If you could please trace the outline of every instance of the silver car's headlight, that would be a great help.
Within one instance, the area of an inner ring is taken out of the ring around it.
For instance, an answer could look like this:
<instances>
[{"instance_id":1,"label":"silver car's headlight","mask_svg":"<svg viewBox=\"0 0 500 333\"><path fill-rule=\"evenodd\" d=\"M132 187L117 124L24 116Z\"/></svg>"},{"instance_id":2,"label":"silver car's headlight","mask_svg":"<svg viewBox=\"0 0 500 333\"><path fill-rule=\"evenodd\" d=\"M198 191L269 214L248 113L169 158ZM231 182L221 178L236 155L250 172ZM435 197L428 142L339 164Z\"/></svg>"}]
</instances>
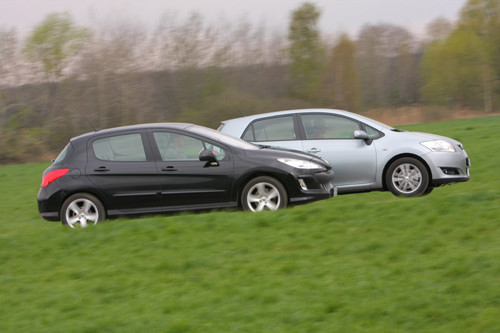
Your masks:
<instances>
[{"instance_id":1,"label":"silver car's headlight","mask_svg":"<svg viewBox=\"0 0 500 333\"><path fill-rule=\"evenodd\" d=\"M302 169L324 169L322 168L324 167L319 164L309 161L296 159L284 158L278 158L278 161L282 163L286 164L295 168Z\"/></svg>"},{"instance_id":2,"label":"silver car's headlight","mask_svg":"<svg viewBox=\"0 0 500 333\"><path fill-rule=\"evenodd\" d=\"M455 150L453 146L448 142L443 140L431 140L433 141L429 141L421 142L422 145L435 152L455 152Z\"/></svg>"}]
</instances>

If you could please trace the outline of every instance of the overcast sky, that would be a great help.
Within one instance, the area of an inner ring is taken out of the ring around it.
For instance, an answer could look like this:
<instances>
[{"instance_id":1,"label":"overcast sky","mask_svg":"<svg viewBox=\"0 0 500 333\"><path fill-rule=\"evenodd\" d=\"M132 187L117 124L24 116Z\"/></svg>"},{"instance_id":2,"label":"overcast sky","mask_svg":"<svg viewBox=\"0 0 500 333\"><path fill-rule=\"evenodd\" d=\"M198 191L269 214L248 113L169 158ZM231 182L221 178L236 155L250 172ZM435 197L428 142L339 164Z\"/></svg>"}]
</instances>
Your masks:
<instances>
[{"instance_id":1,"label":"overcast sky","mask_svg":"<svg viewBox=\"0 0 500 333\"><path fill-rule=\"evenodd\" d=\"M54 12L69 11L78 24L89 25L92 16L101 20L116 16L134 20L147 26L156 26L162 13L172 12L185 17L195 11L199 13L209 22L215 22L220 16L233 23L243 17L253 23L264 22L268 27L287 29L290 13L304 2L303 0L132 0L0 0L0 28L16 27L20 33L27 33L37 24L41 22L48 13ZM310 0L321 9L322 13L319 23L322 33L336 33L344 31L354 35L364 24L391 23L405 27L416 33L423 33L427 24L437 17L443 17L453 20L457 19L460 10L465 4L467 0Z\"/></svg>"}]
</instances>

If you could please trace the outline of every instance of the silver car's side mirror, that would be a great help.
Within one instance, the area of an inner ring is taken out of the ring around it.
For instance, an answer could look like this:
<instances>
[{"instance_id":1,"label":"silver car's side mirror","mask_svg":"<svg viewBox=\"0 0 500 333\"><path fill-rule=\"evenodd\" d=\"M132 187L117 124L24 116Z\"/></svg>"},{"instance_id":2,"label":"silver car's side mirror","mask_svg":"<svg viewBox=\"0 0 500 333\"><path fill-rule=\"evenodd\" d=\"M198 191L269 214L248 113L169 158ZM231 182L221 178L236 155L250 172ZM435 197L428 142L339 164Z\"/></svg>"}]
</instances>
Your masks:
<instances>
[{"instance_id":1,"label":"silver car's side mirror","mask_svg":"<svg viewBox=\"0 0 500 333\"><path fill-rule=\"evenodd\" d=\"M367 145L369 145L373 142L373 138L372 140L365 131L359 130L355 130L354 133L354 138L356 139L360 139L364 140Z\"/></svg>"}]
</instances>

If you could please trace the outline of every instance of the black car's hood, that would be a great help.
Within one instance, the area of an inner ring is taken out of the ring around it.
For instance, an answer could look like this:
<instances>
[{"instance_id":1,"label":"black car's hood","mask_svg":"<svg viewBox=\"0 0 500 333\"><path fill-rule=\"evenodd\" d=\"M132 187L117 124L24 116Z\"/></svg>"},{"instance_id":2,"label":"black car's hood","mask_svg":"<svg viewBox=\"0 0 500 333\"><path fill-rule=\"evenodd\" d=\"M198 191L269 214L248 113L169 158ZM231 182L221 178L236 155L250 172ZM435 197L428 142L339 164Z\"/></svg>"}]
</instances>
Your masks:
<instances>
[{"instance_id":1,"label":"black car's hood","mask_svg":"<svg viewBox=\"0 0 500 333\"><path fill-rule=\"evenodd\" d=\"M253 156L258 157L281 158L287 158L305 160L314 162L328 169L331 169L331 164L327 161L317 156L300 151L296 150L280 148L268 147L264 147L258 150L247 150L245 154L249 157Z\"/></svg>"}]
</instances>

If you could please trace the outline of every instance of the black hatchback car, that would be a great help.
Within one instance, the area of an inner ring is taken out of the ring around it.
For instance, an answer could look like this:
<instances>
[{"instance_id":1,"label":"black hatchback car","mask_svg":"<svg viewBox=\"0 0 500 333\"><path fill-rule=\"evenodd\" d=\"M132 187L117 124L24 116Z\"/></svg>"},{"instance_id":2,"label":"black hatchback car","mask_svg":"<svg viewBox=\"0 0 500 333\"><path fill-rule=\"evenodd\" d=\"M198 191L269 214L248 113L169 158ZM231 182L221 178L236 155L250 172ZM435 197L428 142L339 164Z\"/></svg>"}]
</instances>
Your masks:
<instances>
[{"instance_id":1,"label":"black hatchback car","mask_svg":"<svg viewBox=\"0 0 500 333\"><path fill-rule=\"evenodd\" d=\"M44 171L41 188L38 194L38 206L41 217L47 220L59 221L71 227L94 224L106 218L121 215L159 213L171 211L204 210L219 208L240 208L251 211L272 210L292 205L330 198L334 195L333 181L333 171L329 162L317 157L303 153L259 147L208 128L190 124L176 123L158 123L121 127L93 132L73 138L49 168Z\"/></svg>"}]
</instances>

